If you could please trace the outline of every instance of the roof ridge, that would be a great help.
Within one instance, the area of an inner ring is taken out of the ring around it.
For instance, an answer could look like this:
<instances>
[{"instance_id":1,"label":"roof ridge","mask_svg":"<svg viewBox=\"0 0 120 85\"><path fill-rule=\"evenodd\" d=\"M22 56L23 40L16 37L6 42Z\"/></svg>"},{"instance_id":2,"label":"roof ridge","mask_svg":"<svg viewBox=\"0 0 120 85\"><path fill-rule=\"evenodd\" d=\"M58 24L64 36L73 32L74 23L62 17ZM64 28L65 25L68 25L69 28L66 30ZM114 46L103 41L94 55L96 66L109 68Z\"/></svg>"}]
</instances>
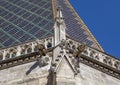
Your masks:
<instances>
[{"instance_id":1,"label":"roof ridge","mask_svg":"<svg viewBox=\"0 0 120 85\"><path fill-rule=\"evenodd\" d=\"M104 52L103 48L102 47L98 42L94 36L85 24L77 13L69 2L68 0L65 0L67 3L69 7L73 12L76 16L76 18L77 16L79 20L78 20L82 25L83 29L84 27L86 31L90 34L91 38L95 41L97 45L100 49L100 50Z\"/></svg>"}]
</instances>

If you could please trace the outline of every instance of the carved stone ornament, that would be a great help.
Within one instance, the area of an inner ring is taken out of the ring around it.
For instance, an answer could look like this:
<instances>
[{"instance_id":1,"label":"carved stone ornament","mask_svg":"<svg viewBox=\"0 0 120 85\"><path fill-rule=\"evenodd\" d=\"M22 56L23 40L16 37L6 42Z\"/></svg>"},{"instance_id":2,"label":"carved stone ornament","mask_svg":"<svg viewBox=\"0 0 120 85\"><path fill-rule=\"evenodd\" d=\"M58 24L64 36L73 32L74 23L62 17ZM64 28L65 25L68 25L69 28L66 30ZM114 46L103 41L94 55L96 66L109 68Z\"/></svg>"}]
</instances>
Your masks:
<instances>
[{"instance_id":1,"label":"carved stone ornament","mask_svg":"<svg viewBox=\"0 0 120 85\"><path fill-rule=\"evenodd\" d=\"M39 53L41 56L45 56L47 52L47 50L46 50L44 45L40 44L36 47L38 47Z\"/></svg>"},{"instance_id":2,"label":"carved stone ornament","mask_svg":"<svg viewBox=\"0 0 120 85\"><path fill-rule=\"evenodd\" d=\"M81 45L77 47L77 50L79 51L74 52L74 56L76 57L80 57L81 53L85 50L85 45Z\"/></svg>"}]
</instances>

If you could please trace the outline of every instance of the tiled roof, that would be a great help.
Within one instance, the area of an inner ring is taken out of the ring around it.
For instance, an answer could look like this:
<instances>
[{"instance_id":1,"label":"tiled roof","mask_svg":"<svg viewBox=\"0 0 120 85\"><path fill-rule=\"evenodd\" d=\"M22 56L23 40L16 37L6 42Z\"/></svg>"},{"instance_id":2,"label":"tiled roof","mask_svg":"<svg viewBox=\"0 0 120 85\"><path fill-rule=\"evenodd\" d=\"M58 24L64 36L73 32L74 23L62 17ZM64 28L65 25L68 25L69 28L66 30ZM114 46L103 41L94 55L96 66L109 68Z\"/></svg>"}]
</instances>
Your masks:
<instances>
[{"instance_id":1,"label":"tiled roof","mask_svg":"<svg viewBox=\"0 0 120 85\"><path fill-rule=\"evenodd\" d=\"M86 27L84 23L79 21L81 20L79 17L73 9L71 5L69 4L68 0L0 0L0 48L4 48L27 42L38 38L43 38L49 36L53 34L53 29L54 21L53 14L55 18L55 11L58 6L60 6L62 9L63 15L65 19L65 23L67 28L66 31L68 36L76 40L98 49L101 50L101 48L97 41L96 40Z\"/></svg>"},{"instance_id":2,"label":"tiled roof","mask_svg":"<svg viewBox=\"0 0 120 85\"><path fill-rule=\"evenodd\" d=\"M58 0L54 3L56 3L56 7L59 6L61 7L63 11L62 10L63 14L63 15L65 19L65 23L67 28L66 32L67 30L67 34L70 35L68 36L78 41L88 45L92 47L96 48L103 51L103 49L102 48L94 37L87 27L83 22L76 12L75 11L71 5L68 0Z\"/></svg>"},{"instance_id":3,"label":"tiled roof","mask_svg":"<svg viewBox=\"0 0 120 85\"><path fill-rule=\"evenodd\" d=\"M33 40L37 38L45 37L46 35L50 35L54 32L52 32L53 22L52 11L52 7L51 0L0 0L0 48L4 48L9 46L13 46L13 45L22 43L26 42L30 40Z\"/></svg>"}]
</instances>

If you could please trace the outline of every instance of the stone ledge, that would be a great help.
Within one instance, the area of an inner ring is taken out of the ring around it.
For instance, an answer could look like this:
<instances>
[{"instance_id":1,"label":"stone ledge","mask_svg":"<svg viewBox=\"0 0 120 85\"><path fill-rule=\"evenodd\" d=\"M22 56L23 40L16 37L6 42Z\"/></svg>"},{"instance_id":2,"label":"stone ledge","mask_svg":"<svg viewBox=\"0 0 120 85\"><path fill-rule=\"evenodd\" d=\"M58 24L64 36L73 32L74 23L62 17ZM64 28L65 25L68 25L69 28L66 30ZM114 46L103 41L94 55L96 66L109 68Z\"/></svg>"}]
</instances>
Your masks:
<instances>
[{"instance_id":1,"label":"stone ledge","mask_svg":"<svg viewBox=\"0 0 120 85\"><path fill-rule=\"evenodd\" d=\"M120 79L120 71L110 67L100 62L94 60L90 58L85 56L81 56L80 61L80 62L89 66L103 72L114 77L118 79Z\"/></svg>"}]
</instances>

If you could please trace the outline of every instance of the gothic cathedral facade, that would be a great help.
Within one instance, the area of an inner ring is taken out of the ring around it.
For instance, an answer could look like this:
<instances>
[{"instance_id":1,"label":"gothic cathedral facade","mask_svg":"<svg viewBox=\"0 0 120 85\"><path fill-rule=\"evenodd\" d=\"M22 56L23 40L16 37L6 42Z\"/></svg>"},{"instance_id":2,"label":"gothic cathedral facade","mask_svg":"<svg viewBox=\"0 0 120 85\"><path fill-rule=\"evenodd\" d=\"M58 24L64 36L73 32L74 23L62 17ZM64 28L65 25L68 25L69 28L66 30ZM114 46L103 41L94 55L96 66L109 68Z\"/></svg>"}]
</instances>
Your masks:
<instances>
[{"instance_id":1,"label":"gothic cathedral facade","mask_svg":"<svg viewBox=\"0 0 120 85\"><path fill-rule=\"evenodd\" d=\"M0 85L120 85L120 60L106 53L105 52L84 23L69 2L69 0L0 0Z\"/></svg>"}]
</instances>

